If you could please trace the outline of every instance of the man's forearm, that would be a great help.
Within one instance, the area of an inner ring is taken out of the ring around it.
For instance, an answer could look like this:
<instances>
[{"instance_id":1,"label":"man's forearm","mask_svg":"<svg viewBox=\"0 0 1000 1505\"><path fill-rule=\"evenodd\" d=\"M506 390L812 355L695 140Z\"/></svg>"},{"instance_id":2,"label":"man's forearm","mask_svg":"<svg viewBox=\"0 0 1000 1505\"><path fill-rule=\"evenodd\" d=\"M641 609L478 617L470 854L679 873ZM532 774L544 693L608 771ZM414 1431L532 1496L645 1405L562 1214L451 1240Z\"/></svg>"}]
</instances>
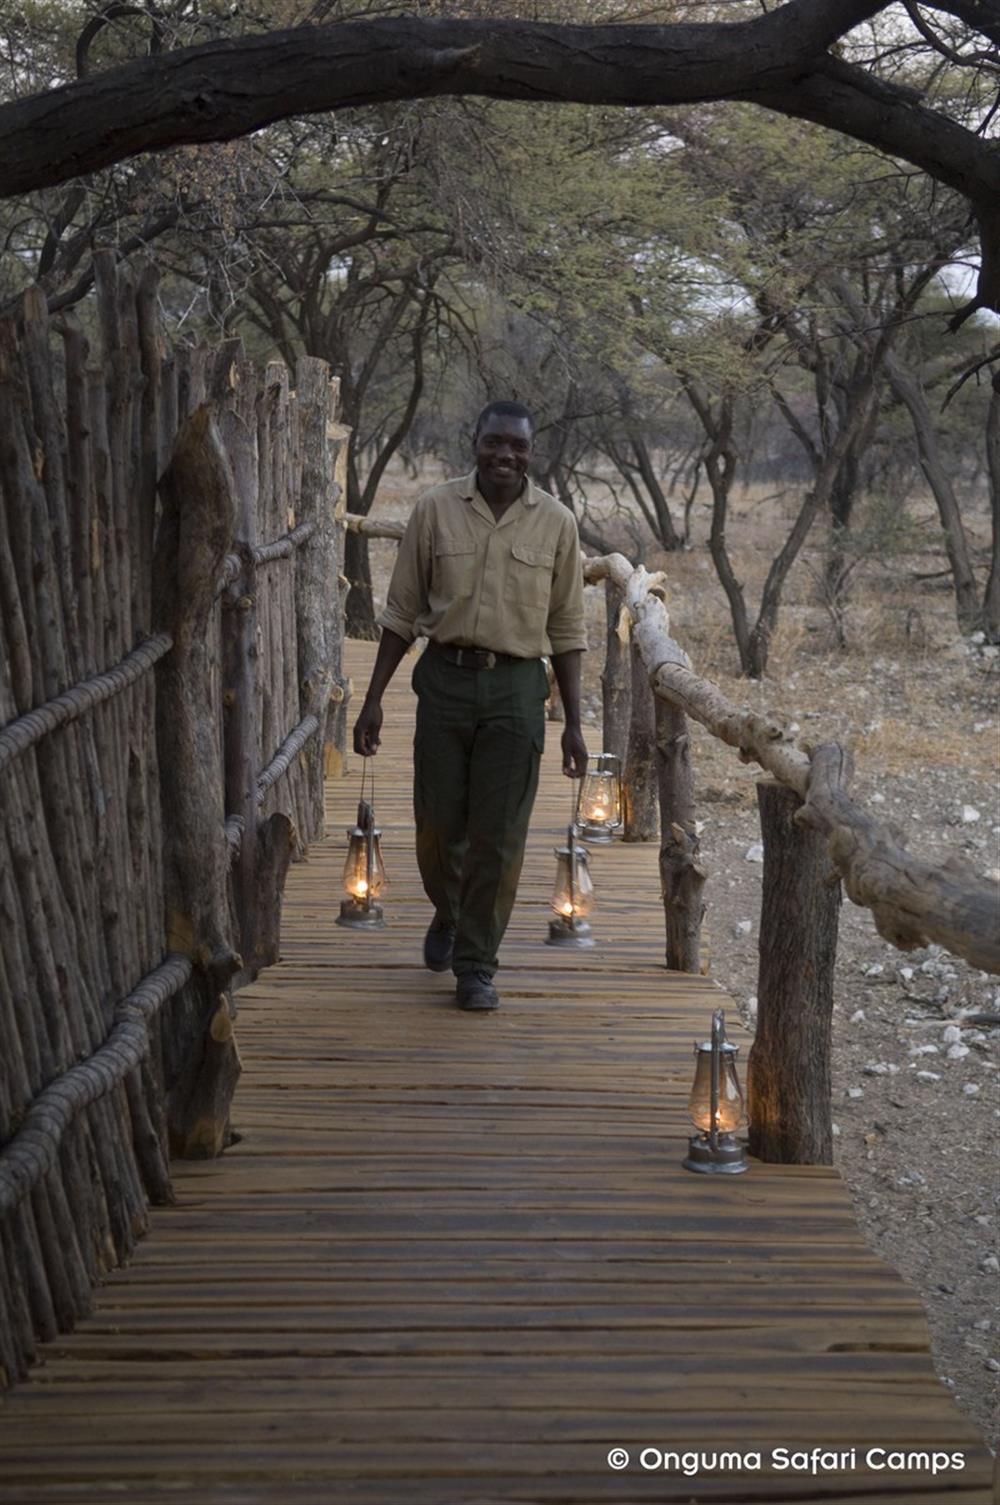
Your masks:
<instances>
[{"instance_id":1,"label":"man's forearm","mask_svg":"<svg viewBox=\"0 0 1000 1505\"><path fill-rule=\"evenodd\" d=\"M383 628L374 666L365 698L366 703L379 704L399 664L405 655L410 645L408 641L388 628Z\"/></svg>"},{"instance_id":2,"label":"man's forearm","mask_svg":"<svg viewBox=\"0 0 1000 1505\"><path fill-rule=\"evenodd\" d=\"M566 725L579 730L581 723L581 678L582 650L574 649L553 655L551 660L562 702Z\"/></svg>"}]
</instances>

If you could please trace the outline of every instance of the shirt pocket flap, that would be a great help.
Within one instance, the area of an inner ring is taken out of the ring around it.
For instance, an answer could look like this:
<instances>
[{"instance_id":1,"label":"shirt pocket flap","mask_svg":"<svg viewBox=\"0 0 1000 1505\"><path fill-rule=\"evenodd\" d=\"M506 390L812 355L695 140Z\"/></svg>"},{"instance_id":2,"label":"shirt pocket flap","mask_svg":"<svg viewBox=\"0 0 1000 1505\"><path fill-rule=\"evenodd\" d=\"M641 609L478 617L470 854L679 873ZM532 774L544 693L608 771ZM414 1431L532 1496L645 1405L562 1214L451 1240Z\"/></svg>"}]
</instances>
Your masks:
<instances>
[{"instance_id":1,"label":"shirt pocket flap","mask_svg":"<svg viewBox=\"0 0 1000 1505\"><path fill-rule=\"evenodd\" d=\"M516 542L511 544L511 553L513 558L523 563L533 566L551 569L555 556L555 549L536 546L531 546Z\"/></svg>"},{"instance_id":2,"label":"shirt pocket flap","mask_svg":"<svg viewBox=\"0 0 1000 1505\"><path fill-rule=\"evenodd\" d=\"M446 557L460 555L471 554L475 552L475 543L469 539L449 538L439 538L435 543L435 557Z\"/></svg>"}]
</instances>

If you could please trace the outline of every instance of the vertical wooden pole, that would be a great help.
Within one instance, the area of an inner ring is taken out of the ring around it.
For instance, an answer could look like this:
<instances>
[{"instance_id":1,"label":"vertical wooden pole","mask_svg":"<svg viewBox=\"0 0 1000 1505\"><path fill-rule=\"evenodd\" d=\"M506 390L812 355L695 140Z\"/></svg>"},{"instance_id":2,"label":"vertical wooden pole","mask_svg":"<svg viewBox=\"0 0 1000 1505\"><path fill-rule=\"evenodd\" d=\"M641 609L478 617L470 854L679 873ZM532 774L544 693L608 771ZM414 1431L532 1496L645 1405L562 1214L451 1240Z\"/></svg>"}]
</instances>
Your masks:
<instances>
[{"instance_id":1,"label":"vertical wooden pole","mask_svg":"<svg viewBox=\"0 0 1000 1505\"><path fill-rule=\"evenodd\" d=\"M299 719L313 713L319 718L321 730L304 751L308 800L308 827L304 835L309 842L322 835L324 816L323 780L331 738L331 693L334 688L335 666L339 680L339 649L342 642L339 579L343 531L335 514L337 494L333 473L334 452L328 440L329 368L325 361L307 356L297 363L296 376L303 464L297 511L299 523L312 523L315 531L295 561L299 704Z\"/></svg>"},{"instance_id":2,"label":"vertical wooden pole","mask_svg":"<svg viewBox=\"0 0 1000 1505\"><path fill-rule=\"evenodd\" d=\"M703 891L706 873L699 860L700 845L696 829L689 731L684 713L659 696L654 696L661 845L659 861L666 927L666 966L672 970L697 973L701 970L700 939L704 914Z\"/></svg>"},{"instance_id":3,"label":"vertical wooden pole","mask_svg":"<svg viewBox=\"0 0 1000 1505\"><path fill-rule=\"evenodd\" d=\"M634 639L630 649L631 710L623 778L624 829L623 840L636 842L657 840L659 833L657 799L655 718L653 693L648 681L648 674Z\"/></svg>"},{"instance_id":4,"label":"vertical wooden pole","mask_svg":"<svg viewBox=\"0 0 1000 1505\"><path fill-rule=\"evenodd\" d=\"M624 603L624 591L609 577L605 582L606 626L606 643L605 662L601 678L602 694L602 751L616 755L625 769L631 702L631 665L629 659L628 638L620 636L619 625Z\"/></svg>"},{"instance_id":5,"label":"vertical wooden pole","mask_svg":"<svg viewBox=\"0 0 1000 1505\"><path fill-rule=\"evenodd\" d=\"M219 433L232 471L235 509L235 544L242 561L241 574L223 594L221 618L222 668L223 752L226 816L239 815L243 823L242 842L232 870L234 905L239 926L238 946L244 965L234 985L239 986L256 977L254 921L258 826L257 784L260 754L260 681L258 643L257 582L253 551L257 541L257 498L258 478L256 404L257 373L254 365L243 358L242 349L227 341L224 364L216 366L214 389L227 406L218 416Z\"/></svg>"},{"instance_id":6,"label":"vertical wooden pole","mask_svg":"<svg viewBox=\"0 0 1000 1505\"><path fill-rule=\"evenodd\" d=\"M749 1058L750 1153L770 1163L832 1164L831 1089L831 1045L834 971L840 906L840 881L828 882L830 864L824 837L794 821L802 802L794 792L770 779L756 784L764 848L763 893L760 926L757 1030Z\"/></svg>"},{"instance_id":7,"label":"vertical wooden pole","mask_svg":"<svg viewBox=\"0 0 1000 1505\"><path fill-rule=\"evenodd\" d=\"M337 522L335 596L330 601L330 650L332 713L328 722L324 750L324 767L327 778L343 776L347 767L349 712L352 684L343 667L343 650L346 633L345 614L347 587L345 574L345 533L344 520L347 510L347 463L351 429L339 422L340 382L336 379L330 383L330 419L327 429L327 440L330 448L333 480L336 491L334 515Z\"/></svg>"},{"instance_id":8,"label":"vertical wooden pole","mask_svg":"<svg viewBox=\"0 0 1000 1505\"><path fill-rule=\"evenodd\" d=\"M174 1011L175 1029L185 1037L173 1041L177 1066L170 1087L168 1121L173 1152L198 1158L219 1154L229 1141L229 1108L239 1071L226 987L241 963L232 945L227 901L229 854L224 835L224 790L213 711L213 638L207 629L215 609L215 589L221 563L231 544L235 511L232 473L210 409L202 406L184 423L160 486L163 509L156 545L154 573L156 627L171 634L174 649L157 664L157 727L164 838L164 882L167 919L166 949L183 951L195 961L197 970L181 1007Z\"/></svg>"}]
</instances>

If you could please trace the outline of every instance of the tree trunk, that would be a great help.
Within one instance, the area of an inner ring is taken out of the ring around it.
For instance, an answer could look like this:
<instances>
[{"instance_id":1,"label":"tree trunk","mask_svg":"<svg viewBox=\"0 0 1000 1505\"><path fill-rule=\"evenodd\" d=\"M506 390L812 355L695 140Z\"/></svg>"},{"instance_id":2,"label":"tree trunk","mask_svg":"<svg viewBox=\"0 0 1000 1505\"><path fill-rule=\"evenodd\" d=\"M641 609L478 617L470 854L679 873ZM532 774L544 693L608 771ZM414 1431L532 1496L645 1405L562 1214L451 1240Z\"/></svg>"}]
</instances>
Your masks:
<instances>
[{"instance_id":1,"label":"tree trunk","mask_svg":"<svg viewBox=\"0 0 1000 1505\"><path fill-rule=\"evenodd\" d=\"M344 608L346 636L353 639L376 640L380 634L375 620L371 572L367 536L349 531L345 540L345 572L349 585Z\"/></svg>"},{"instance_id":2,"label":"tree trunk","mask_svg":"<svg viewBox=\"0 0 1000 1505\"><path fill-rule=\"evenodd\" d=\"M986 430L986 448L991 500L992 537L991 568L984 596L983 611L983 626L990 643L1000 643L1000 371L993 376L992 395L988 411Z\"/></svg>"},{"instance_id":3,"label":"tree trunk","mask_svg":"<svg viewBox=\"0 0 1000 1505\"><path fill-rule=\"evenodd\" d=\"M631 667L627 637L624 643L619 635L619 620L624 601L624 593L610 577L605 583L606 615L606 657L601 679L602 691L602 751L614 754L619 758L624 770L626 760L631 702Z\"/></svg>"},{"instance_id":4,"label":"tree trunk","mask_svg":"<svg viewBox=\"0 0 1000 1505\"><path fill-rule=\"evenodd\" d=\"M666 966L672 970L697 973L701 971L700 934L705 910L702 895L707 874L699 861L699 843L694 815L693 778L690 759L690 738L684 713L662 698L655 695L657 766L661 837L660 870L666 925Z\"/></svg>"},{"instance_id":5,"label":"tree trunk","mask_svg":"<svg viewBox=\"0 0 1000 1505\"><path fill-rule=\"evenodd\" d=\"M657 798L654 696L649 684L648 675L637 646L633 640L631 647L631 714L628 726L628 739L623 779L624 830L624 841L655 841L659 834Z\"/></svg>"},{"instance_id":6,"label":"tree trunk","mask_svg":"<svg viewBox=\"0 0 1000 1505\"><path fill-rule=\"evenodd\" d=\"M869 374L865 381L852 390L850 407L846 410L841 430L822 462L812 490L806 494L788 537L769 569L763 590L757 620L748 640L745 664L747 675L756 678L762 676L766 669L772 635L777 625L779 609L785 582L807 538L817 514L828 505L831 491L841 467L843 458L870 417L874 404L875 392L873 375Z\"/></svg>"},{"instance_id":7,"label":"tree trunk","mask_svg":"<svg viewBox=\"0 0 1000 1505\"><path fill-rule=\"evenodd\" d=\"M846 580L848 574L845 547L846 534L850 528L854 506L861 488L863 459L871 443L876 411L873 406L862 428L848 448L832 484L829 503L830 523L829 553L824 572L826 597L837 625L839 646L844 647L842 623L847 597ZM848 421L849 409L841 412L841 422Z\"/></svg>"},{"instance_id":8,"label":"tree trunk","mask_svg":"<svg viewBox=\"0 0 1000 1505\"><path fill-rule=\"evenodd\" d=\"M690 382L685 382L685 390L703 426L709 445L704 462L713 498L709 544L710 554L729 603L734 633L742 671L750 674L750 631L746 603L742 586L733 569L726 542L726 530L729 496L737 468L738 456L732 440L733 398L727 394L721 401L718 415L713 414L707 398Z\"/></svg>"},{"instance_id":9,"label":"tree trunk","mask_svg":"<svg viewBox=\"0 0 1000 1505\"><path fill-rule=\"evenodd\" d=\"M672 552L682 548L682 540L674 525L667 500L659 481L645 439L637 430L631 430L630 439L638 468L655 513L657 540L665 551Z\"/></svg>"},{"instance_id":10,"label":"tree trunk","mask_svg":"<svg viewBox=\"0 0 1000 1505\"><path fill-rule=\"evenodd\" d=\"M757 1029L749 1060L750 1153L769 1163L832 1164L831 1087L831 1047L834 968L839 920L840 884L829 882L830 862L824 837L793 819L802 802L794 792L772 780L761 780L757 789L765 856L759 944L760 957Z\"/></svg>"},{"instance_id":11,"label":"tree trunk","mask_svg":"<svg viewBox=\"0 0 1000 1505\"><path fill-rule=\"evenodd\" d=\"M913 424L922 469L935 498L951 570L958 624L963 634L975 631L981 624L981 609L961 513L951 480L940 454L934 423L925 399L914 376L891 357L886 358L886 368L892 388L909 413Z\"/></svg>"}]
</instances>

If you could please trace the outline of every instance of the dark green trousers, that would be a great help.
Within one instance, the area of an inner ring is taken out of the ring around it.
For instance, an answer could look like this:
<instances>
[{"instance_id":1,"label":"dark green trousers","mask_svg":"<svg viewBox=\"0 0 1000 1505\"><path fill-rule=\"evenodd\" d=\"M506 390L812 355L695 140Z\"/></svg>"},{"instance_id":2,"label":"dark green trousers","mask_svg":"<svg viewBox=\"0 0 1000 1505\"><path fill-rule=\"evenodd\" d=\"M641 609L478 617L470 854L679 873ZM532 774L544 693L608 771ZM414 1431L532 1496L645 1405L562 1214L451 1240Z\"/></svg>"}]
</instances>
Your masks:
<instances>
[{"instance_id":1,"label":"dark green trousers","mask_svg":"<svg viewBox=\"0 0 1000 1505\"><path fill-rule=\"evenodd\" d=\"M429 645L414 669L412 684L418 696L414 759L414 804L418 863L425 891L440 916L456 927L453 969L457 974L479 969L493 973L498 965L497 952L513 909L531 811L537 790L540 758L544 740L544 703L549 689L541 660L523 660L476 670L450 663Z\"/></svg>"}]
</instances>

